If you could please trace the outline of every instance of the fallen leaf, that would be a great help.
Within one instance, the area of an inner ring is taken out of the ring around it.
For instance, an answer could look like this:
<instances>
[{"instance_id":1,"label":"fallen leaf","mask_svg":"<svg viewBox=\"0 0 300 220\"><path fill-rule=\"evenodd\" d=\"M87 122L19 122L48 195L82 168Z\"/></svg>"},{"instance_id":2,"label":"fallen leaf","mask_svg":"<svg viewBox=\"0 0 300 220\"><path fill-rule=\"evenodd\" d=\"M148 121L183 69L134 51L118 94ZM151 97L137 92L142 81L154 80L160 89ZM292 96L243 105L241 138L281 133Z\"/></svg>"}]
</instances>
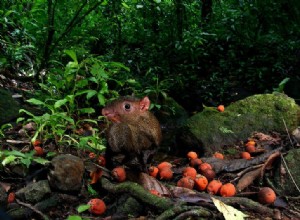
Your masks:
<instances>
[{"instance_id":1,"label":"fallen leaf","mask_svg":"<svg viewBox=\"0 0 300 220\"><path fill-rule=\"evenodd\" d=\"M231 206L227 205L221 201L212 197L211 197L214 204L217 208L223 215L225 219L226 220L242 220L246 217L248 217L249 216Z\"/></svg>"},{"instance_id":2,"label":"fallen leaf","mask_svg":"<svg viewBox=\"0 0 300 220\"><path fill-rule=\"evenodd\" d=\"M247 174L244 174L238 182L236 186L237 191L240 192L250 185L254 180L261 176L262 168L263 167L260 167L256 169L246 173Z\"/></svg>"}]
</instances>

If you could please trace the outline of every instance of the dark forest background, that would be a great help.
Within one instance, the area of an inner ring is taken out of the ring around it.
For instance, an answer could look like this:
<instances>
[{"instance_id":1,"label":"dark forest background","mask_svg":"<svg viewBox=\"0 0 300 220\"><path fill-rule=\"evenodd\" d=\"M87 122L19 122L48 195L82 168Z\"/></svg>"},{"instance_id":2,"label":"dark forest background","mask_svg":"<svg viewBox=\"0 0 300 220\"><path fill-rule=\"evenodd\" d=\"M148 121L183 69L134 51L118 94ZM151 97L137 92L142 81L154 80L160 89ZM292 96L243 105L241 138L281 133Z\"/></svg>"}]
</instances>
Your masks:
<instances>
[{"instance_id":1,"label":"dark forest background","mask_svg":"<svg viewBox=\"0 0 300 220\"><path fill-rule=\"evenodd\" d=\"M14 79L20 88L22 83L31 82L38 100L48 100L48 104L56 104L56 108L70 104L75 105L67 108L72 113L80 106L83 113L92 113L91 107L102 107L107 100L120 94L149 95L158 108L160 100L170 96L191 112L201 110L203 104L213 106L221 103L225 105L252 94L286 90L284 91L298 100L299 96L300 38L300 2L296 0L259 1L253 0L230 0L226 1L214 0L152 0L148 1L136 0L82 0L41 0L31 1L5 0L0 2L0 75L2 75L2 86L6 86ZM7 82L3 83L5 77Z\"/></svg>"}]
</instances>

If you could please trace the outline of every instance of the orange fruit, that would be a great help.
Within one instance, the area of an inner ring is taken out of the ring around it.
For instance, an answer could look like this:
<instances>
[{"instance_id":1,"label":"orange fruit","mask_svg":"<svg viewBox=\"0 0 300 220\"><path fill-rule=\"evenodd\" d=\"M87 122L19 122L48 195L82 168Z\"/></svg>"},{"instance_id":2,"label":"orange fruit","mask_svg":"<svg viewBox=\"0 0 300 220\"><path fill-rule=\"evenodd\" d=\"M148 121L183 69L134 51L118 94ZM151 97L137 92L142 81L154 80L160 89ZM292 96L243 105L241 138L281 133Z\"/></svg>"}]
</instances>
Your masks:
<instances>
[{"instance_id":1,"label":"orange fruit","mask_svg":"<svg viewBox=\"0 0 300 220\"><path fill-rule=\"evenodd\" d=\"M44 153L43 148L39 146L36 146L34 147L35 155L40 156L42 156Z\"/></svg>"},{"instance_id":2,"label":"orange fruit","mask_svg":"<svg viewBox=\"0 0 300 220\"><path fill-rule=\"evenodd\" d=\"M198 174L195 179L194 182L195 180L195 188L200 191L201 191L205 190L208 184L208 181L206 177L202 175Z\"/></svg>"},{"instance_id":3,"label":"orange fruit","mask_svg":"<svg viewBox=\"0 0 300 220\"><path fill-rule=\"evenodd\" d=\"M218 180L213 180L209 182L206 189L209 194L213 194L213 195L217 194L222 186L222 182L221 182Z\"/></svg>"},{"instance_id":4,"label":"orange fruit","mask_svg":"<svg viewBox=\"0 0 300 220\"><path fill-rule=\"evenodd\" d=\"M197 172L195 168L191 167L186 167L183 171L182 173L184 177L189 177L194 180L196 178Z\"/></svg>"},{"instance_id":5,"label":"orange fruit","mask_svg":"<svg viewBox=\"0 0 300 220\"><path fill-rule=\"evenodd\" d=\"M250 153L246 152L241 152L240 154L241 158L249 160L250 158L251 160L251 156Z\"/></svg>"},{"instance_id":6,"label":"orange fruit","mask_svg":"<svg viewBox=\"0 0 300 220\"><path fill-rule=\"evenodd\" d=\"M188 159L190 159L190 160L198 158L198 156L196 152L192 151L188 152L187 155Z\"/></svg>"},{"instance_id":7,"label":"orange fruit","mask_svg":"<svg viewBox=\"0 0 300 220\"><path fill-rule=\"evenodd\" d=\"M224 159L224 155L222 153L216 152L215 152L213 156L213 157L221 159Z\"/></svg>"},{"instance_id":8,"label":"orange fruit","mask_svg":"<svg viewBox=\"0 0 300 220\"><path fill-rule=\"evenodd\" d=\"M99 215L103 214L106 210L106 206L103 200L96 198L92 199L88 202L88 205L90 205L89 211L93 214Z\"/></svg>"},{"instance_id":9,"label":"orange fruit","mask_svg":"<svg viewBox=\"0 0 300 220\"><path fill-rule=\"evenodd\" d=\"M246 147L246 151L250 153L257 151L256 150L256 149L255 145L247 145Z\"/></svg>"},{"instance_id":10,"label":"orange fruit","mask_svg":"<svg viewBox=\"0 0 300 220\"><path fill-rule=\"evenodd\" d=\"M231 183L227 183L223 185L222 185L220 189L220 195L223 197L231 197L235 195L236 194L236 190L235 186Z\"/></svg>"},{"instance_id":11,"label":"orange fruit","mask_svg":"<svg viewBox=\"0 0 300 220\"><path fill-rule=\"evenodd\" d=\"M182 177L182 178L178 180L177 185L177 186L186 188L191 189L193 189L194 185L194 183L193 179L192 179L189 177Z\"/></svg>"},{"instance_id":12,"label":"orange fruit","mask_svg":"<svg viewBox=\"0 0 300 220\"><path fill-rule=\"evenodd\" d=\"M153 189L152 189L148 191L152 194L160 197L161 196L159 192L157 190Z\"/></svg>"},{"instance_id":13,"label":"orange fruit","mask_svg":"<svg viewBox=\"0 0 300 220\"><path fill-rule=\"evenodd\" d=\"M160 171L161 170L164 168L171 168L172 166L172 164L168 162L164 161L165 162L161 162L159 165L158 163L157 167Z\"/></svg>"},{"instance_id":14,"label":"orange fruit","mask_svg":"<svg viewBox=\"0 0 300 220\"><path fill-rule=\"evenodd\" d=\"M249 140L246 144L246 146L252 145L255 146L256 142L252 140Z\"/></svg>"},{"instance_id":15,"label":"orange fruit","mask_svg":"<svg viewBox=\"0 0 300 220\"><path fill-rule=\"evenodd\" d=\"M224 112L225 108L224 105L219 105L217 108L218 111L220 112Z\"/></svg>"},{"instance_id":16,"label":"orange fruit","mask_svg":"<svg viewBox=\"0 0 300 220\"><path fill-rule=\"evenodd\" d=\"M14 192L10 192L8 195L7 202L10 203L14 202L15 200L15 193Z\"/></svg>"},{"instance_id":17,"label":"orange fruit","mask_svg":"<svg viewBox=\"0 0 300 220\"><path fill-rule=\"evenodd\" d=\"M196 159L191 159L190 162L190 166L193 167L197 167L202 163L203 163L201 159L199 158L194 158Z\"/></svg>"},{"instance_id":18,"label":"orange fruit","mask_svg":"<svg viewBox=\"0 0 300 220\"><path fill-rule=\"evenodd\" d=\"M148 172L149 175L155 178L156 178L159 171L160 170L156 167L154 166L150 166L152 167L149 167Z\"/></svg>"},{"instance_id":19,"label":"orange fruit","mask_svg":"<svg viewBox=\"0 0 300 220\"><path fill-rule=\"evenodd\" d=\"M264 187L262 188L261 188L258 194L258 201L262 204L269 204L273 203L276 199L276 195L274 191L272 191L274 190L268 187Z\"/></svg>"},{"instance_id":20,"label":"orange fruit","mask_svg":"<svg viewBox=\"0 0 300 220\"><path fill-rule=\"evenodd\" d=\"M200 164L198 168L200 173L201 173L205 170L208 169L212 169L212 166L208 163L205 162L205 163Z\"/></svg>"},{"instance_id":21,"label":"orange fruit","mask_svg":"<svg viewBox=\"0 0 300 220\"><path fill-rule=\"evenodd\" d=\"M207 178L209 182L210 181L214 179L216 174L215 174L214 170L207 168L209 169L207 169L203 171L201 171L201 174Z\"/></svg>"},{"instance_id":22,"label":"orange fruit","mask_svg":"<svg viewBox=\"0 0 300 220\"><path fill-rule=\"evenodd\" d=\"M173 175L173 170L172 172L171 168L166 167L162 169L161 169L159 173L160 177L160 179L168 180L172 179Z\"/></svg>"},{"instance_id":23,"label":"orange fruit","mask_svg":"<svg viewBox=\"0 0 300 220\"><path fill-rule=\"evenodd\" d=\"M114 179L119 182L122 182L126 180L126 172L124 168L122 167L118 167L114 168L111 172L111 174L113 178Z\"/></svg>"},{"instance_id":24,"label":"orange fruit","mask_svg":"<svg viewBox=\"0 0 300 220\"><path fill-rule=\"evenodd\" d=\"M97 158L98 162L99 165L104 167L106 164L106 160L104 156L103 155L99 155L98 160Z\"/></svg>"}]
</instances>

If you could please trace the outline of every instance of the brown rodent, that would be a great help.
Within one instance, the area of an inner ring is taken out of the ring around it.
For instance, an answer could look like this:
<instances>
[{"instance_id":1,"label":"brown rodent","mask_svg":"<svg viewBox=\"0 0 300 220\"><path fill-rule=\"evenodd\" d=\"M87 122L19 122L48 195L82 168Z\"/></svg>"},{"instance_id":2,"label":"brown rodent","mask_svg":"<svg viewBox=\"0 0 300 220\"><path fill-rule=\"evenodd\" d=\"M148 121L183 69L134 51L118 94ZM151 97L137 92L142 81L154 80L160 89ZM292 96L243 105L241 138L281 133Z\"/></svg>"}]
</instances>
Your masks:
<instances>
[{"instance_id":1,"label":"brown rodent","mask_svg":"<svg viewBox=\"0 0 300 220\"><path fill-rule=\"evenodd\" d=\"M147 150L155 149L161 143L162 135L160 125L155 116L149 111L150 101L147 96L141 99L131 96L124 97L121 97L107 105L102 110L102 115L112 122L108 129L107 135L109 146L107 153L111 151L114 155L120 153L130 157L137 156L139 160L145 160L139 162L146 163L147 158L144 155Z\"/></svg>"}]
</instances>

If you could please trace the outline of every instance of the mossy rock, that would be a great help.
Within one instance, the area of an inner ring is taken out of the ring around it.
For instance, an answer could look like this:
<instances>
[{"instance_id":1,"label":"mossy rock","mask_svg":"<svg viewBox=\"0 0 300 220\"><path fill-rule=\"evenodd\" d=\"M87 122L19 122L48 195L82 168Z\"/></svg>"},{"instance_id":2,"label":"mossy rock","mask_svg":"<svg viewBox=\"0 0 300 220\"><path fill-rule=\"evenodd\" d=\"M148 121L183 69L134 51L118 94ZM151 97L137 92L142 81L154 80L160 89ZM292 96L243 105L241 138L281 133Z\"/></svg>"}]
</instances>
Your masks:
<instances>
[{"instance_id":1,"label":"mossy rock","mask_svg":"<svg viewBox=\"0 0 300 220\"><path fill-rule=\"evenodd\" d=\"M191 117L187 122L187 126L193 135L203 144L204 152L209 153L216 151L220 151L224 145L231 145L240 140L244 140L250 136L253 131L266 132L274 131L282 133L286 133L285 123L288 130L291 131L297 127L299 123L300 108L292 98L280 93L274 93L272 94L262 94L251 96L236 102L226 107L224 112L219 112L214 108L209 107L204 109L203 111Z\"/></svg>"},{"instance_id":2,"label":"mossy rock","mask_svg":"<svg viewBox=\"0 0 300 220\"><path fill-rule=\"evenodd\" d=\"M8 91L3 89L0 89L0 126L3 124L8 122L18 117L19 113L20 106L19 103L12 98L12 94Z\"/></svg>"}]
</instances>

